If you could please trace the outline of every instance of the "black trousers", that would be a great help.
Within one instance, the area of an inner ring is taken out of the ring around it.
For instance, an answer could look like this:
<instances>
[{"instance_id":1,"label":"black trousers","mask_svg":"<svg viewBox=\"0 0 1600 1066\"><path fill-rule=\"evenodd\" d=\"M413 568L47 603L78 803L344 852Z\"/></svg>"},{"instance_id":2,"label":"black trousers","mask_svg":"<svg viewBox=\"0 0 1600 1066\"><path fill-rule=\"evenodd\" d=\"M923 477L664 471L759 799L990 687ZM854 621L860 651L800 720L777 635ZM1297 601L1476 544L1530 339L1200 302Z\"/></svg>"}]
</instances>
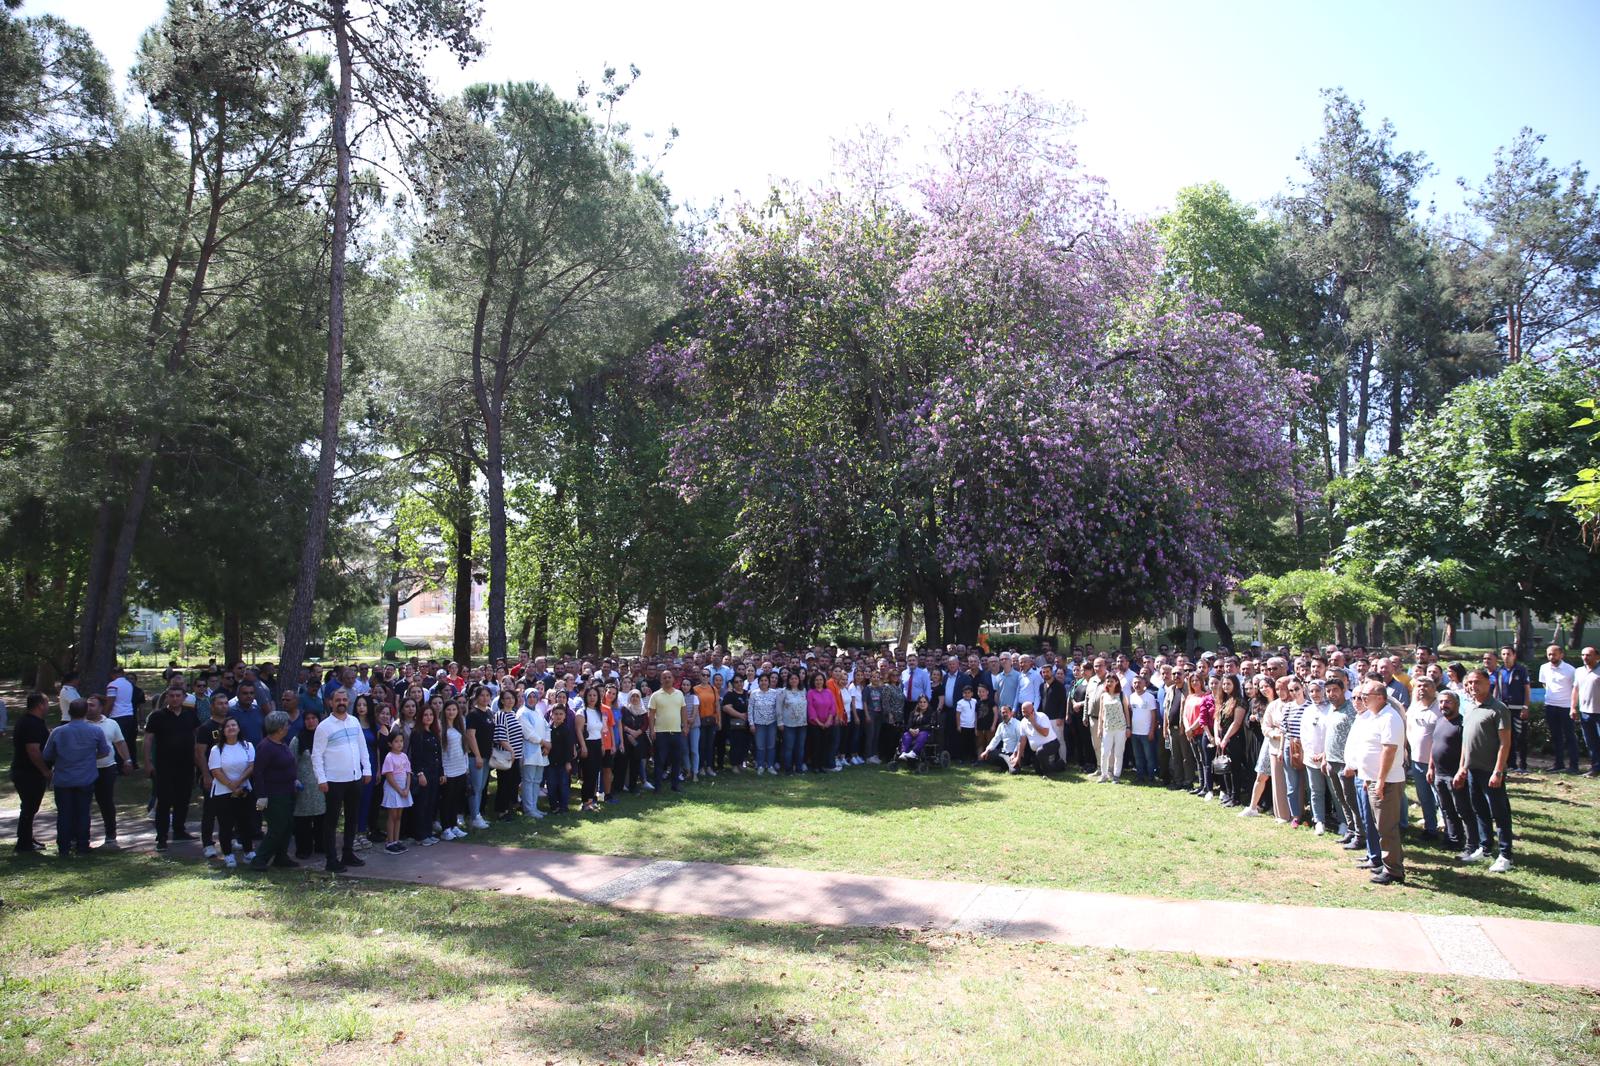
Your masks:
<instances>
[{"instance_id":1,"label":"black trousers","mask_svg":"<svg viewBox=\"0 0 1600 1066\"><path fill-rule=\"evenodd\" d=\"M323 847L329 867L335 865L338 860L336 856L355 857L354 841L358 826L360 801L362 785L359 779L329 783L326 795L327 810L324 816L323 835ZM343 850L336 850L337 834L341 811L344 821Z\"/></svg>"},{"instance_id":2,"label":"black trousers","mask_svg":"<svg viewBox=\"0 0 1600 1066\"><path fill-rule=\"evenodd\" d=\"M458 821L465 811L465 799L469 775L463 774L456 777L444 779L441 792L440 813L439 823L446 829L456 826Z\"/></svg>"},{"instance_id":3,"label":"black trousers","mask_svg":"<svg viewBox=\"0 0 1600 1066\"><path fill-rule=\"evenodd\" d=\"M191 762L184 761L175 766L162 766L158 760L154 780L154 788L156 800L155 817L155 830L158 841L164 841L185 831L187 814L193 786L194 768Z\"/></svg>"},{"instance_id":4,"label":"black trousers","mask_svg":"<svg viewBox=\"0 0 1600 1066\"><path fill-rule=\"evenodd\" d=\"M1034 768L1040 776L1044 776L1058 769L1065 768L1060 758L1060 745L1059 740L1053 740L1034 750Z\"/></svg>"},{"instance_id":5,"label":"black trousers","mask_svg":"<svg viewBox=\"0 0 1600 1066\"><path fill-rule=\"evenodd\" d=\"M614 779L614 789L619 792L626 791L636 793L641 791L643 783L646 779L644 761L648 751L648 742L643 736L636 742L625 741L622 754L616 765L616 773Z\"/></svg>"},{"instance_id":6,"label":"black trousers","mask_svg":"<svg viewBox=\"0 0 1600 1066\"><path fill-rule=\"evenodd\" d=\"M239 796L229 795L213 797L219 820L219 851L225 857L236 840L244 852L249 853L254 836L254 813L255 799L252 793L247 792Z\"/></svg>"},{"instance_id":7,"label":"black trousers","mask_svg":"<svg viewBox=\"0 0 1600 1066\"><path fill-rule=\"evenodd\" d=\"M500 815L517 810L520 805L520 784L522 764L519 758L511 764L510 769L496 771L495 814Z\"/></svg>"},{"instance_id":8,"label":"black trousers","mask_svg":"<svg viewBox=\"0 0 1600 1066\"><path fill-rule=\"evenodd\" d=\"M325 815L304 815L293 817L294 832L295 858L304 859L322 851L323 827Z\"/></svg>"},{"instance_id":9,"label":"black trousers","mask_svg":"<svg viewBox=\"0 0 1600 1066\"><path fill-rule=\"evenodd\" d=\"M441 789L440 778L431 770L428 774L428 782L426 786L415 785L413 789L414 803L411 809L414 811L416 838L420 840L434 835L433 825L437 818L440 803ZM444 824L441 819L441 829Z\"/></svg>"},{"instance_id":10,"label":"black trousers","mask_svg":"<svg viewBox=\"0 0 1600 1066\"><path fill-rule=\"evenodd\" d=\"M730 765L741 766L748 761L751 748L752 736L751 729L746 725L731 726L719 733L718 745L722 744L725 737L729 749L727 758ZM719 757L718 767L720 770L722 764ZM872 753L864 752L863 757Z\"/></svg>"},{"instance_id":11,"label":"black trousers","mask_svg":"<svg viewBox=\"0 0 1600 1066\"><path fill-rule=\"evenodd\" d=\"M203 845L209 847L215 844L215 834L218 818L218 811L216 802L210 791L210 786L208 782L203 782L204 792L202 803L201 828L201 839Z\"/></svg>"},{"instance_id":12,"label":"black trousers","mask_svg":"<svg viewBox=\"0 0 1600 1066\"><path fill-rule=\"evenodd\" d=\"M94 789L95 799L103 821L105 840L108 842L116 840L117 832L115 789L119 773L117 766L100 767Z\"/></svg>"},{"instance_id":13,"label":"black trousers","mask_svg":"<svg viewBox=\"0 0 1600 1066\"><path fill-rule=\"evenodd\" d=\"M41 847L33 835L33 825L46 791L46 781L35 773L13 775L12 780L17 790L20 802L20 810L17 825L17 847L20 852Z\"/></svg>"}]
</instances>

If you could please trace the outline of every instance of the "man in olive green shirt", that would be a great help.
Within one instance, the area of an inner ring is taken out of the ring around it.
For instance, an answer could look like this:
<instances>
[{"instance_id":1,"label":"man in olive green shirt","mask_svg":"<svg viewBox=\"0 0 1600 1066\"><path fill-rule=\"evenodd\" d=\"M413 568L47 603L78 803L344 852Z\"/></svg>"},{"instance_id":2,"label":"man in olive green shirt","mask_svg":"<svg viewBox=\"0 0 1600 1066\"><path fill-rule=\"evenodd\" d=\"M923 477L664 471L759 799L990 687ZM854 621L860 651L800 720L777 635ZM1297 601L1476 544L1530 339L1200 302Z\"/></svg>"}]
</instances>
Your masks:
<instances>
[{"instance_id":1,"label":"man in olive green shirt","mask_svg":"<svg viewBox=\"0 0 1600 1066\"><path fill-rule=\"evenodd\" d=\"M1492 682L1486 669L1478 669L1467 674L1466 685L1471 701L1462 714L1463 758L1453 783L1458 788L1467 787L1479 830L1479 838L1486 846L1497 831L1498 855L1489 872L1502 873L1512 869L1511 854L1513 838L1511 812L1505 786L1505 774L1511 751L1513 734L1512 713L1504 703L1491 695ZM1481 847L1462 861L1477 862L1485 857Z\"/></svg>"}]
</instances>

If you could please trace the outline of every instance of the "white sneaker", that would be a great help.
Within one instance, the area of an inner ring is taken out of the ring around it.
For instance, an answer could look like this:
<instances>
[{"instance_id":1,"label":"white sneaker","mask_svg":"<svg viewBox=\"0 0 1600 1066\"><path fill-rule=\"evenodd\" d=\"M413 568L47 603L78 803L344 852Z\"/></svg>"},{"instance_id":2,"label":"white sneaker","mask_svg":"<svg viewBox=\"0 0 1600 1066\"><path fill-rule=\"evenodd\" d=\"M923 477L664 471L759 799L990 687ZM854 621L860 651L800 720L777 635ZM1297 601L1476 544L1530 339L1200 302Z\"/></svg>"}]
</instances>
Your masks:
<instances>
[{"instance_id":1,"label":"white sneaker","mask_svg":"<svg viewBox=\"0 0 1600 1066\"><path fill-rule=\"evenodd\" d=\"M642 783L645 790L652 792L656 790L656 788L651 781L645 781Z\"/></svg>"},{"instance_id":2,"label":"white sneaker","mask_svg":"<svg viewBox=\"0 0 1600 1066\"><path fill-rule=\"evenodd\" d=\"M203 854L205 858L210 859L217 858L219 854L218 849L213 845L209 845L205 847Z\"/></svg>"},{"instance_id":3,"label":"white sneaker","mask_svg":"<svg viewBox=\"0 0 1600 1066\"><path fill-rule=\"evenodd\" d=\"M881 764L881 758L875 755L866 760L867 764L877 765Z\"/></svg>"},{"instance_id":4,"label":"white sneaker","mask_svg":"<svg viewBox=\"0 0 1600 1066\"><path fill-rule=\"evenodd\" d=\"M485 830L489 828L489 823L480 817L469 823L471 828L481 830Z\"/></svg>"},{"instance_id":5,"label":"white sneaker","mask_svg":"<svg viewBox=\"0 0 1600 1066\"><path fill-rule=\"evenodd\" d=\"M227 869L236 869L238 865L238 859L231 853L230 853L224 857L224 864Z\"/></svg>"},{"instance_id":6,"label":"white sneaker","mask_svg":"<svg viewBox=\"0 0 1600 1066\"><path fill-rule=\"evenodd\" d=\"M1326 828L1323 822L1316 822L1315 825L1314 832L1316 836L1321 836L1326 834Z\"/></svg>"},{"instance_id":7,"label":"white sneaker","mask_svg":"<svg viewBox=\"0 0 1600 1066\"><path fill-rule=\"evenodd\" d=\"M249 863L254 861L256 857L256 852L253 850L243 855L242 861Z\"/></svg>"},{"instance_id":8,"label":"white sneaker","mask_svg":"<svg viewBox=\"0 0 1600 1066\"><path fill-rule=\"evenodd\" d=\"M531 817L535 819L544 819L547 814L543 811L536 808L526 813Z\"/></svg>"},{"instance_id":9,"label":"white sneaker","mask_svg":"<svg viewBox=\"0 0 1600 1066\"><path fill-rule=\"evenodd\" d=\"M235 853L242 853L244 849L242 843L236 842L232 844L232 851Z\"/></svg>"},{"instance_id":10,"label":"white sneaker","mask_svg":"<svg viewBox=\"0 0 1600 1066\"><path fill-rule=\"evenodd\" d=\"M1513 867L1511 860L1506 856L1500 855L1489 868L1489 873L1504 873L1510 871Z\"/></svg>"},{"instance_id":11,"label":"white sneaker","mask_svg":"<svg viewBox=\"0 0 1600 1066\"><path fill-rule=\"evenodd\" d=\"M420 846L427 847L436 846L439 842L439 838L435 836L429 835L420 841Z\"/></svg>"},{"instance_id":12,"label":"white sneaker","mask_svg":"<svg viewBox=\"0 0 1600 1066\"><path fill-rule=\"evenodd\" d=\"M858 766L863 765L864 761L861 757L856 756L851 759L852 765Z\"/></svg>"},{"instance_id":13,"label":"white sneaker","mask_svg":"<svg viewBox=\"0 0 1600 1066\"><path fill-rule=\"evenodd\" d=\"M1203 797L1203 802L1212 802L1214 798L1214 794L1207 792Z\"/></svg>"},{"instance_id":14,"label":"white sneaker","mask_svg":"<svg viewBox=\"0 0 1600 1066\"><path fill-rule=\"evenodd\" d=\"M1474 863L1481 862L1486 857L1483 848L1479 847L1471 853L1461 858L1462 863Z\"/></svg>"},{"instance_id":15,"label":"white sneaker","mask_svg":"<svg viewBox=\"0 0 1600 1066\"><path fill-rule=\"evenodd\" d=\"M1256 808L1252 806L1247 806L1239 813L1238 817L1260 817L1260 811Z\"/></svg>"}]
</instances>

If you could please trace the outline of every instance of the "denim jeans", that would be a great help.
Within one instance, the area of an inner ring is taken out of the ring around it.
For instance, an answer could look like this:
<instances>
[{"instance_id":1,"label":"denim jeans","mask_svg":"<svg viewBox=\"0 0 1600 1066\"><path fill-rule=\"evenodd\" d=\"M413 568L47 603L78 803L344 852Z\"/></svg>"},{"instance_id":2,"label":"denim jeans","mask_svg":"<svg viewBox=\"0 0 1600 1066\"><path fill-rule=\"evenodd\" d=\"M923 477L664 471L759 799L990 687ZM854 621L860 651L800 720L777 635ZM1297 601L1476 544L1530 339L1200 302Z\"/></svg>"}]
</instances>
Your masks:
<instances>
[{"instance_id":1,"label":"denim jeans","mask_svg":"<svg viewBox=\"0 0 1600 1066\"><path fill-rule=\"evenodd\" d=\"M1560 770L1568 766L1575 770L1579 769L1579 751L1575 723L1571 717L1571 709L1566 707L1552 707L1547 705L1544 710L1554 755L1554 770Z\"/></svg>"},{"instance_id":2,"label":"denim jeans","mask_svg":"<svg viewBox=\"0 0 1600 1066\"><path fill-rule=\"evenodd\" d=\"M1368 859L1375 866L1382 866L1382 855L1380 837L1373 808L1369 798L1366 782L1358 775L1356 779L1356 788L1355 792L1358 811L1358 816L1361 820Z\"/></svg>"},{"instance_id":3,"label":"denim jeans","mask_svg":"<svg viewBox=\"0 0 1600 1066\"><path fill-rule=\"evenodd\" d=\"M1512 850L1513 837L1511 811L1503 779L1501 786L1495 788L1488 785L1492 772L1468 769L1468 788L1482 843L1485 848L1498 832L1498 854L1509 858Z\"/></svg>"},{"instance_id":4,"label":"denim jeans","mask_svg":"<svg viewBox=\"0 0 1600 1066\"><path fill-rule=\"evenodd\" d=\"M695 771L710 771L714 769L713 756L720 727L716 718L701 719L697 734L698 753L695 762Z\"/></svg>"},{"instance_id":5,"label":"denim jeans","mask_svg":"<svg viewBox=\"0 0 1600 1066\"><path fill-rule=\"evenodd\" d=\"M775 754L777 739L777 723L754 725L756 764L758 769L772 770L776 767Z\"/></svg>"},{"instance_id":6,"label":"denim jeans","mask_svg":"<svg viewBox=\"0 0 1600 1066\"><path fill-rule=\"evenodd\" d=\"M701 767L700 736L702 732L699 719L691 715L685 738L686 749L684 767L685 773L689 775L695 775L699 773Z\"/></svg>"},{"instance_id":7,"label":"denim jeans","mask_svg":"<svg viewBox=\"0 0 1600 1066\"><path fill-rule=\"evenodd\" d=\"M1154 781L1156 772L1157 754L1156 740L1148 736L1134 736L1133 742L1135 766L1137 779L1143 781Z\"/></svg>"},{"instance_id":8,"label":"denim jeans","mask_svg":"<svg viewBox=\"0 0 1600 1066\"><path fill-rule=\"evenodd\" d=\"M1591 761L1591 769L1600 770L1600 715L1585 712L1580 714L1581 733Z\"/></svg>"},{"instance_id":9,"label":"denim jeans","mask_svg":"<svg viewBox=\"0 0 1600 1066\"><path fill-rule=\"evenodd\" d=\"M1440 775L1435 778L1434 787L1440 819L1446 838L1452 843L1469 852L1477 849L1481 843L1476 815L1472 808L1469 788L1454 789L1450 775Z\"/></svg>"},{"instance_id":10,"label":"denim jeans","mask_svg":"<svg viewBox=\"0 0 1600 1066\"><path fill-rule=\"evenodd\" d=\"M552 764L543 768L543 776L547 784L546 793L549 810L553 813L569 811L571 771L566 763Z\"/></svg>"},{"instance_id":11,"label":"denim jeans","mask_svg":"<svg viewBox=\"0 0 1600 1066\"><path fill-rule=\"evenodd\" d=\"M95 786L90 784L81 786L57 786L54 790L57 812L57 845L60 852L65 855L75 848L81 854L87 854L90 845L91 813Z\"/></svg>"},{"instance_id":12,"label":"denim jeans","mask_svg":"<svg viewBox=\"0 0 1600 1066\"><path fill-rule=\"evenodd\" d=\"M1290 820L1302 820L1307 800L1307 789L1306 772L1304 768L1296 769L1292 766L1288 758L1288 746L1286 741L1283 769L1287 802Z\"/></svg>"},{"instance_id":13,"label":"denim jeans","mask_svg":"<svg viewBox=\"0 0 1600 1066\"><path fill-rule=\"evenodd\" d=\"M654 783L659 790L664 781L675 790L679 790L678 775L686 770L686 736L680 732L657 732L655 736L655 750Z\"/></svg>"},{"instance_id":14,"label":"denim jeans","mask_svg":"<svg viewBox=\"0 0 1600 1066\"><path fill-rule=\"evenodd\" d=\"M786 726L781 733L782 748L781 765L783 771L793 773L803 769L807 726Z\"/></svg>"},{"instance_id":15,"label":"denim jeans","mask_svg":"<svg viewBox=\"0 0 1600 1066\"><path fill-rule=\"evenodd\" d=\"M482 819L482 804L486 794L489 772L489 768L487 758L481 767L476 765L474 760L469 760L467 808L469 822Z\"/></svg>"},{"instance_id":16,"label":"denim jeans","mask_svg":"<svg viewBox=\"0 0 1600 1066\"><path fill-rule=\"evenodd\" d=\"M520 800L523 813L529 816L537 816L537 802L546 767L532 765L524 761L523 771L520 782Z\"/></svg>"},{"instance_id":17,"label":"denim jeans","mask_svg":"<svg viewBox=\"0 0 1600 1066\"><path fill-rule=\"evenodd\" d=\"M1436 833L1438 825L1436 797L1432 786L1427 780L1427 765L1417 761L1410 761L1409 766L1409 775L1423 813L1424 830L1429 833Z\"/></svg>"},{"instance_id":18,"label":"denim jeans","mask_svg":"<svg viewBox=\"0 0 1600 1066\"><path fill-rule=\"evenodd\" d=\"M837 763L839 757L840 741L842 730L840 725L836 724L824 730L820 747L823 757L821 767L825 769L832 769Z\"/></svg>"},{"instance_id":19,"label":"denim jeans","mask_svg":"<svg viewBox=\"0 0 1600 1066\"><path fill-rule=\"evenodd\" d=\"M1337 821L1338 809L1336 804L1330 804L1328 792L1329 782L1320 768L1315 766L1307 766L1304 772L1304 778L1309 798L1313 821L1331 829Z\"/></svg>"}]
</instances>

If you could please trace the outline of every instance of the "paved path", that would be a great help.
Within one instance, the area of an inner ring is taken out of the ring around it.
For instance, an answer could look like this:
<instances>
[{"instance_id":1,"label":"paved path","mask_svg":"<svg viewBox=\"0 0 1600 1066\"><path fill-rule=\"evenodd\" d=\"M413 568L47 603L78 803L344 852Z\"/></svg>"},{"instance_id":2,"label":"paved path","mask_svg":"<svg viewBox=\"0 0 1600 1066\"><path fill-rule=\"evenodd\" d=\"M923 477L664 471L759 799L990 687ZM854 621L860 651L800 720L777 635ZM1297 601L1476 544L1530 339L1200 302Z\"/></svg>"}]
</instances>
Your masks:
<instances>
[{"instance_id":1,"label":"paved path","mask_svg":"<svg viewBox=\"0 0 1600 1066\"><path fill-rule=\"evenodd\" d=\"M1215 957L1329 964L1392 971L1498 978L1600 989L1600 926L1492 917L1446 916L1228 901L1170 900L1036 888L548 851L457 842L388 857L377 848L364 853L368 865L350 873L363 877L656 912L847 927L882 927L947 931L1088 947L1188 953ZM154 846L148 826L122 840L132 851ZM0 813L0 833L14 839L15 811ZM198 855L198 844L174 845L171 855ZM39 837L53 837L53 817L38 822Z\"/></svg>"}]
</instances>

